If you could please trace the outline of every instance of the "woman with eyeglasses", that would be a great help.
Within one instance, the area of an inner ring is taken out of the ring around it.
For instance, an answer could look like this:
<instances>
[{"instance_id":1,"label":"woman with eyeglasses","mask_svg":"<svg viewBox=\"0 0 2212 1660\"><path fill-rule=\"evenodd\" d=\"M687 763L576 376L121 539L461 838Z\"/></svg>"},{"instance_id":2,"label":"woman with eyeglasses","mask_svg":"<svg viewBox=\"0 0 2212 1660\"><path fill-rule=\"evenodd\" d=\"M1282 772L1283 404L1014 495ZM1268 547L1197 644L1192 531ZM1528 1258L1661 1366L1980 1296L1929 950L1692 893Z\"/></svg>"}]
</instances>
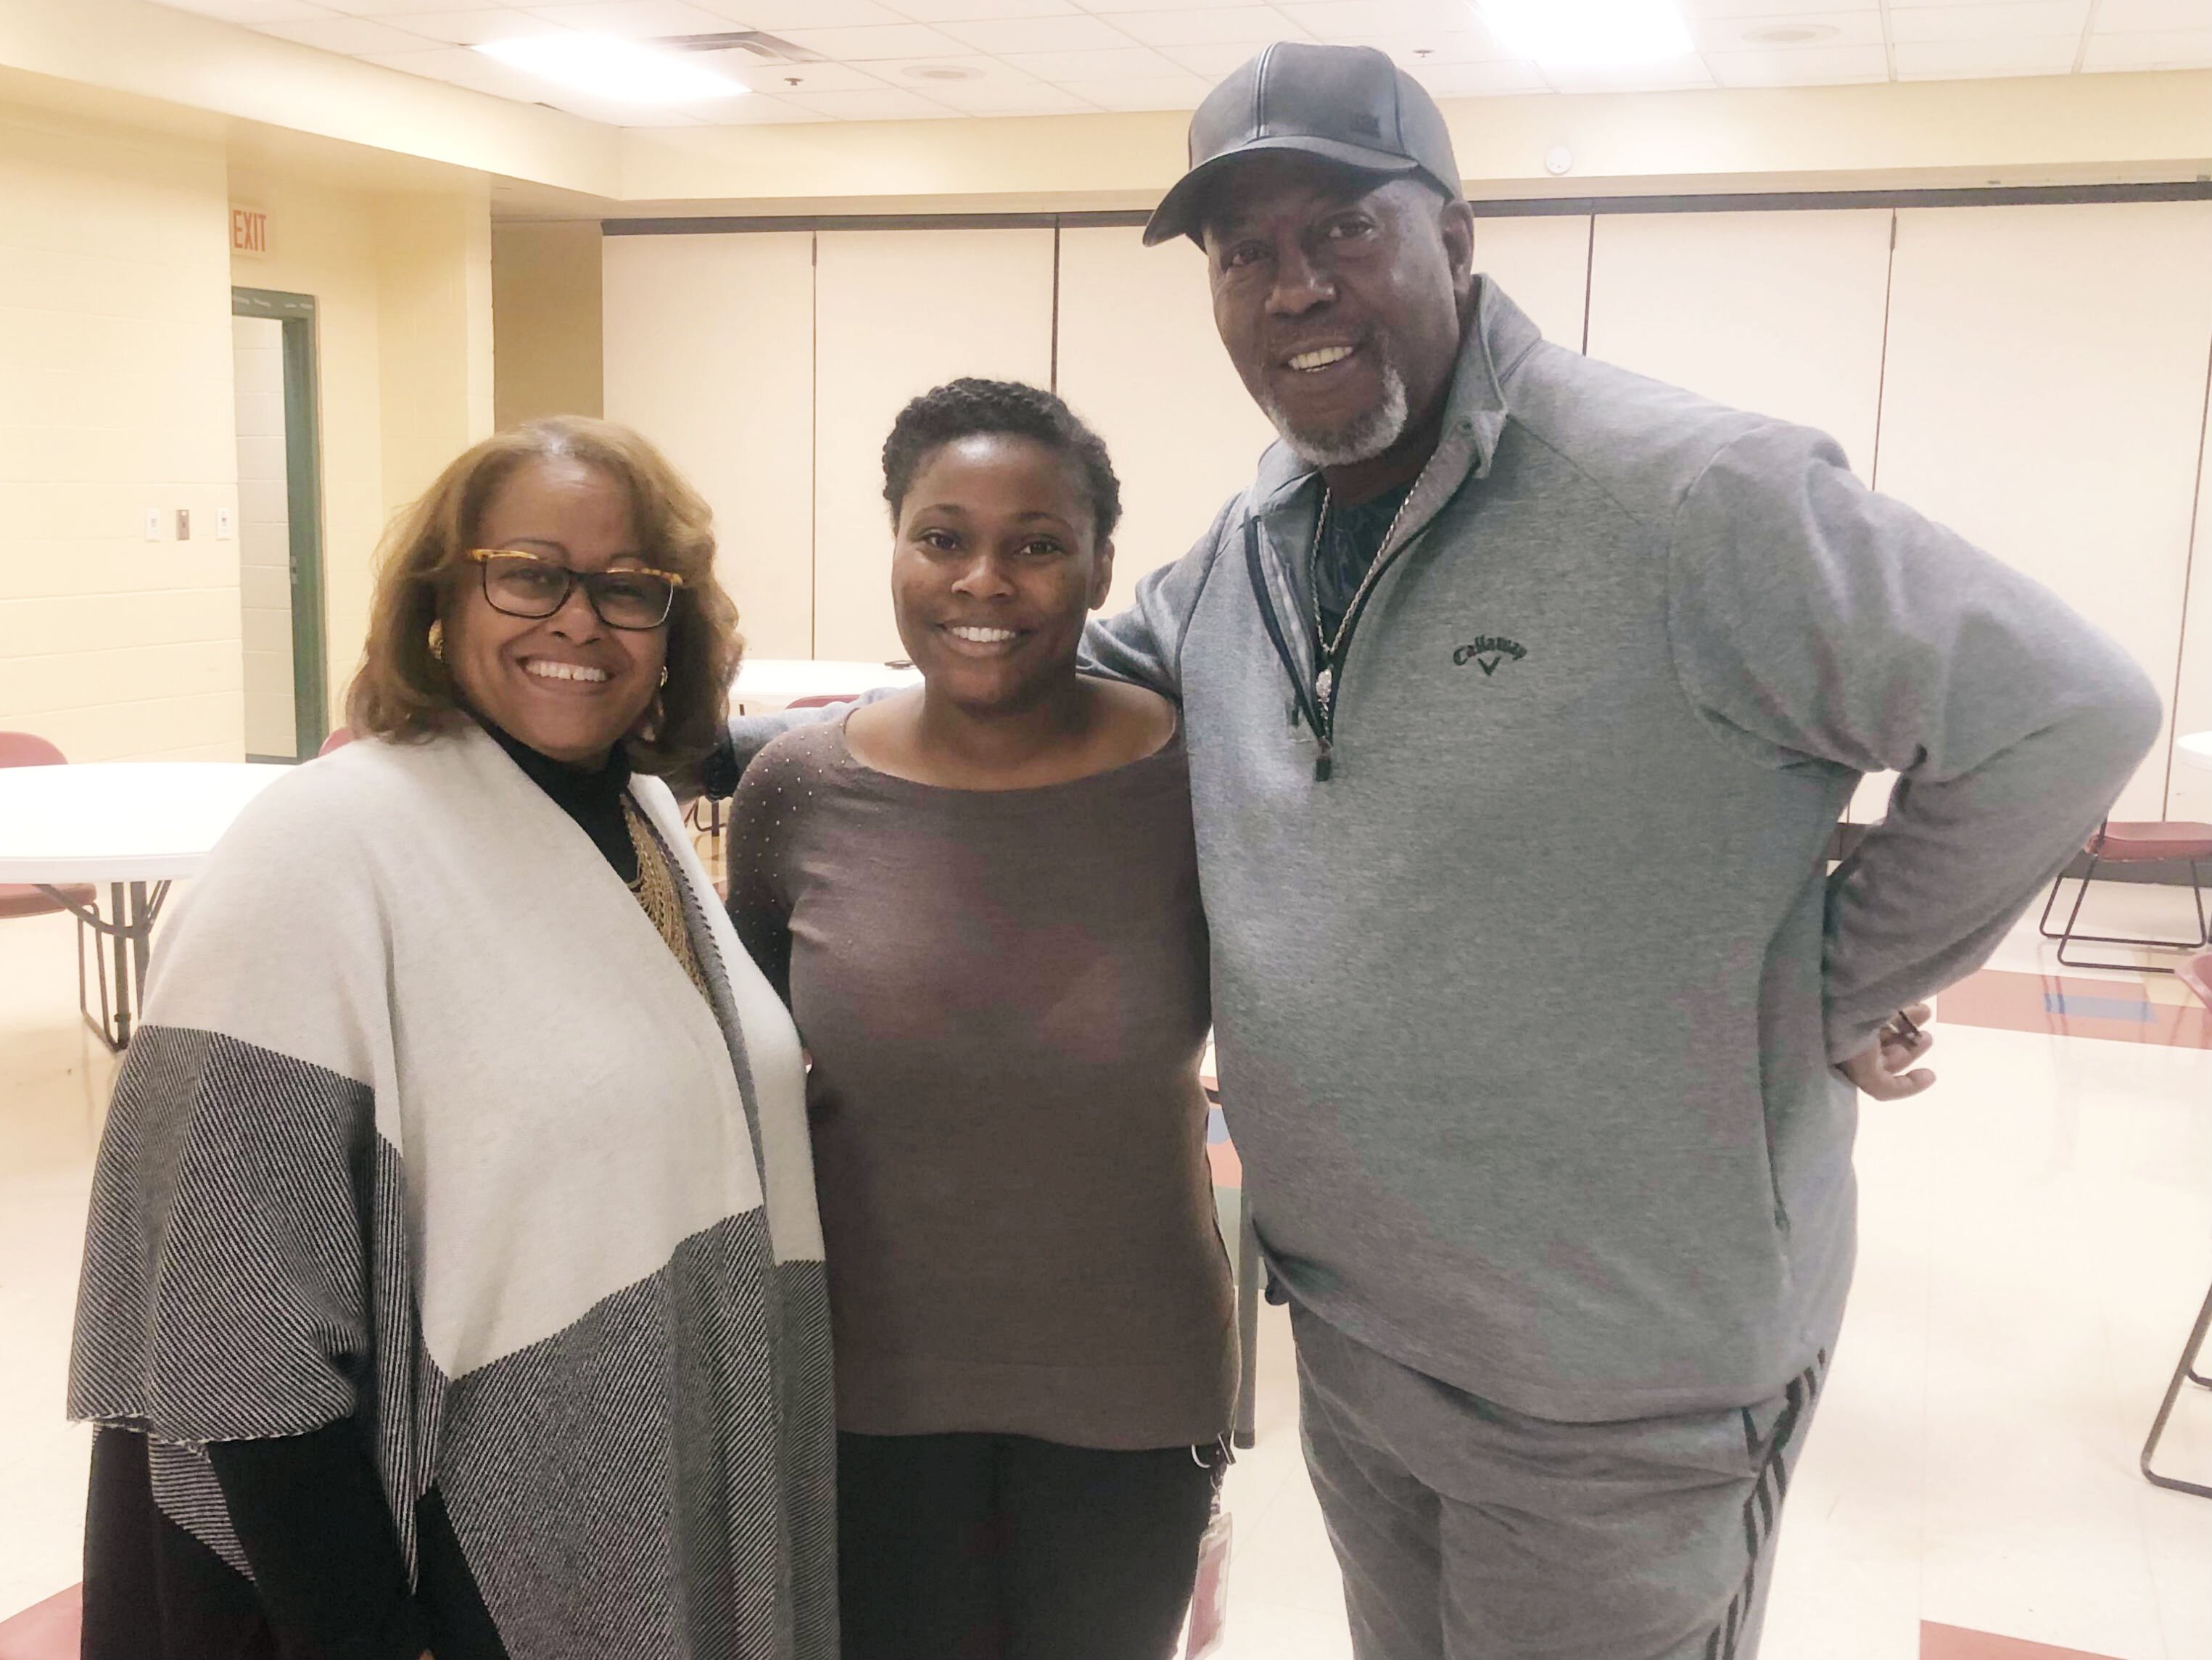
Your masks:
<instances>
[{"instance_id":1,"label":"woman with eyeglasses","mask_svg":"<svg viewBox=\"0 0 2212 1660\"><path fill-rule=\"evenodd\" d=\"M896 623L924 685L788 732L753 759L732 803L730 901L741 937L792 1006L814 1062L808 1081L837 1360L842 1660L1162 1660L1177 1637L1225 1455L1237 1369L1229 1267L1215 1219L1199 1067L1210 1021L1207 932L1198 888L1187 762L1175 708L1150 690L1077 672L1085 621L1109 591L1120 489L1103 442L1048 391L967 379L928 392L902 410L883 451Z\"/></svg>"},{"instance_id":2,"label":"woman with eyeglasses","mask_svg":"<svg viewBox=\"0 0 2212 1660\"><path fill-rule=\"evenodd\" d=\"M704 504L635 434L568 417L502 433L463 454L394 527L379 575L366 659L348 702L356 741L264 793L226 836L156 946L146 1013L118 1077L95 1180L71 1382L71 1414L98 1423L88 1537L84 1654L91 1660L439 1659L833 1660L836 1647L826 1298L795 1031L732 933L659 774L693 763L719 733L739 644Z\"/></svg>"}]
</instances>

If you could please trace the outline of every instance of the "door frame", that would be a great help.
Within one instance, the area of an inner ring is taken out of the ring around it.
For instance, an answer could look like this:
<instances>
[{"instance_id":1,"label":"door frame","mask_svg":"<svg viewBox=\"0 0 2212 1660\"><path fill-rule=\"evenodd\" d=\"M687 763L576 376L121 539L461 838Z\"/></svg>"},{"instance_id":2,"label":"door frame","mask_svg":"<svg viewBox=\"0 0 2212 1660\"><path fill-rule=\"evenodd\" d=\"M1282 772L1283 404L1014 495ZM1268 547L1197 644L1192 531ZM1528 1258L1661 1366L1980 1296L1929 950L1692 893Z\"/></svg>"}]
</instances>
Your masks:
<instances>
[{"instance_id":1,"label":"door frame","mask_svg":"<svg viewBox=\"0 0 2212 1660\"><path fill-rule=\"evenodd\" d=\"M275 319L281 324L286 449L295 743L299 760L314 757L328 733L316 301L313 295L234 286L233 316Z\"/></svg>"}]
</instances>

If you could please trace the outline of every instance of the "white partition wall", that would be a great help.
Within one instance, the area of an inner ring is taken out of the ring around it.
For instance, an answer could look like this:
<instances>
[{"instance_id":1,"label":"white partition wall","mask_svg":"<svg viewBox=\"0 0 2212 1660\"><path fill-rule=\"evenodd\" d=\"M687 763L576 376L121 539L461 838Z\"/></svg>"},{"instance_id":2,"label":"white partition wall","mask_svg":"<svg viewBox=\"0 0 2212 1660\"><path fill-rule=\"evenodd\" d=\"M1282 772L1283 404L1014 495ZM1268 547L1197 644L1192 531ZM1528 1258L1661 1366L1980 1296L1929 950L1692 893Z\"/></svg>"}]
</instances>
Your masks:
<instances>
[{"instance_id":1,"label":"white partition wall","mask_svg":"<svg viewBox=\"0 0 2212 1660\"><path fill-rule=\"evenodd\" d=\"M1908 210L1899 211L1877 483L2048 585L2129 649L2167 696L2175 684L2212 327L2212 202ZM2157 818L2164 809L2168 754L2163 741L2120 799L2120 816Z\"/></svg>"},{"instance_id":2,"label":"white partition wall","mask_svg":"<svg viewBox=\"0 0 2212 1660\"><path fill-rule=\"evenodd\" d=\"M1892 212L1881 210L1616 214L1599 217L1592 248L1588 347L1591 356L1732 404L1817 428L1837 438L1863 479L1871 473L1881 392Z\"/></svg>"},{"instance_id":3,"label":"white partition wall","mask_svg":"<svg viewBox=\"0 0 2212 1660\"><path fill-rule=\"evenodd\" d=\"M1474 224L1474 261L1475 269L1495 278L1506 295L1527 313L1548 340L1572 350L1581 350L1585 323L1592 220L1589 215L1479 217Z\"/></svg>"},{"instance_id":4,"label":"white partition wall","mask_svg":"<svg viewBox=\"0 0 2212 1660\"><path fill-rule=\"evenodd\" d=\"M817 271L815 479L816 656L854 660L889 660L902 655L888 596L889 523L882 494L880 451L896 413L909 398L951 377L976 376L1049 384L1052 365L1054 235L1050 228L824 232L819 235Z\"/></svg>"},{"instance_id":5,"label":"white partition wall","mask_svg":"<svg viewBox=\"0 0 2212 1660\"><path fill-rule=\"evenodd\" d=\"M608 418L635 426L663 449L715 509L720 573L738 602L749 653L769 658L813 655L812 469L814 416L812 233L610 236L604 242L605 406Z\"/></svg>"},{"instance_id":6,"label":"white partition wall","mask_svg":"<svg viewBox=\"0 0 2212 1660\"><path fill-rule=\"evenodd\" d=\"M1125 517L1116 538L1116 579L1108 610L1125 605L1138 577L1183 555L1207 527L1224 501L1251 481L1258 456L1276 435L1231 367L1214 327L1206 259L1187 239L1145 249L1139 228L1073 228L1061 232L1057 376L1060 395L1106 440L1123 488Z\"/></svg>"}]
</instances>

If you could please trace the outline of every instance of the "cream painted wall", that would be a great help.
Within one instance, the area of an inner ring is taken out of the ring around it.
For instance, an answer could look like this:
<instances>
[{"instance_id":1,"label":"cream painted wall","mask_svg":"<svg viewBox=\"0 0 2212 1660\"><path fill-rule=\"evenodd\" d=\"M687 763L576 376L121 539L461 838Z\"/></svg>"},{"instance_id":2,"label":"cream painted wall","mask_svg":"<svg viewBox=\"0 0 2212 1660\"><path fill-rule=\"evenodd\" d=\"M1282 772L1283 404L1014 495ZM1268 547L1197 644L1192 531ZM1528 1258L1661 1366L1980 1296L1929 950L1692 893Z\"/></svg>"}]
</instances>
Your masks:
<instances>
[{"instance_id":1,"label":"cream painted wall","mask_svg":"<svg viewBox=\"0 0 2212 1660\"><path fill-rule=\"evenodd\" d=\"M896 414L909 398L946 380L966 374L1048 384L1052 368L1053 231L1018 229L822 232L817 245L815 535L815 656L879 661L902 656L888 593L890 528L882 495L881 449Z\"/></svg>"},{"instance_id":2,"label":"cream painted wall","mask_svg":"<svg viewBox=\"0 0 2212 1660\"><path fill-rule=\"evenodd\" d=\"M2212 731L2212 445L2201 454L2193 549L2184 618L2184 632L2172 702L2172 729L2177 735ZM2167 780L2165 817L2212 823L2212 771L2184 762L2176 750ZM2208 413L2212 413L2212 398L2208 398Z\"/></svg>"},{"instance_id":3,"label":"cream painted wall","mask_svg":"<svg viewBox=\"0 0 2212 1660\"><path fill-rule=\"evenodd\" d=\"M493 430L495 408L490 224L488 189L481 180L449 194L382 194L376 202L385 502L387 516L422 493L455 456Z\"/></svg>"},{"instance_id":4,"label":"cream painted wall","mask_svg":"<svg viewBox=\"0 0 2212 1660\"><path fill-rule=\"evenodd\" d=\"M1502 290L1530 317L1548 340L1579 351L1586 319L1591 218L1590 215L1481 217L1475 222L1474 250L1475 270L1495 278Z\"/></svg>"},{"instance_id":5,"label":"cream painted wall","mask_svg":"<svg viewBox=\"0 0 2212 1660\"><path fill-rule=\"evenodd\" d=\"M2212 203L1900 210L1876 483L2046 584L2130 651L2166 695L2175 681L2212 331ZM2164 810L2167 757L2163 740L2119 800L2119 816L2156 818Z\"/></svg>"},{"instance_id":6,"label":"cream painted wall","mask_svg":"<svg viewBox=\"0 0 2212 1660\"><path fill-rule=\"evenodd\" d=\"M224 161L219 147L0 104L0 216L9 245L0 261L0 727L46 735L74 759L240 757L242 711L238 543L215 538L216 511L236 507ZM191 540L173 540L173 513L191 509ZM148 508L161 513L160 540L146 540L142 522Z\"/></svg>"},{"instance_id":7,"label":"cream painted wall","mask_svg":"<svg viewBox=\"0 0 2212 1660\"><path fill-rule=\"evenodd\" d=\"M814 235L799 233L611 237L603 244L606 416L635 427L657 443L714 507L719 545L718 572L738 604L748 654L773 659L813 656Z\"/></svg>"},{"instance_id":8,"label":"cream painted wall","mask_svg":"<svg viewBox=\"0 0 2212 1660\"><path fill-rule=\"evenodd\" d=\"M1258 457L1276 435L1232 368L1214 327L1206 258L1187 239L1146 249L1136 228L1073 228L1061 231L1058 319L1058 387L1061 395L1105 440L1121 483L1125 516L1116 537L1116 567L1108 611L1122 607L1144 573L1178 558L1206 531L1225 500L1250 483Z\"/></svg>"},{"instance_id":9,"label":"cream painted wall","mask_svg":"<svg viewBox=\"0 0 2212 1660\"><path fill-rule=\"evenodd\" d=\"M501 430L539 416L566 413L599 416L605 406L601 234L596 222L494 225L492 234L493 315L495 363L494 419Z\"/></svg>"},{"instance_id":10,"label":"cream painted wall","mask_svg":"<svg viewBox=\"0 0 2212 1660\"><path fill-rule=\"evenodd\" d=\"M1592 356L1726 403L1818 428L1838 440L1863 479L1871 471L1880 402L1893 214L1887 210L1752 213L1602 215L1598 217L1592 255L1588 350Z\"/></svg>"}]
</instances>

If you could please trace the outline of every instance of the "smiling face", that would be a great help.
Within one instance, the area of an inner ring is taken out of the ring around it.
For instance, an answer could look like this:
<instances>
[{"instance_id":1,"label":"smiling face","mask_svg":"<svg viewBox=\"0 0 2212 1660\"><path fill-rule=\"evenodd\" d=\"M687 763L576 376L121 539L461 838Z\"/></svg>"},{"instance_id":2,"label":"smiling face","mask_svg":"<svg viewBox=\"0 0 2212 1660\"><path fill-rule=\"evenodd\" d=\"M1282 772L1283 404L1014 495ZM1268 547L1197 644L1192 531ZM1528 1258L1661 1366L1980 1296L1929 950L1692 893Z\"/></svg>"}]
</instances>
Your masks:
<instances>
[{"instance_id":1,"label":"smiling face","mask_svg":"<svg viewBox=\"0 0 2212 1660\"><path fill-rule=\"evenodd\" d=\"M1112 579L1112 544L1097 541L1093 507L1075 460L1036 440L1005 435L975 435L947 442L928 455L915 472L898 510L892 573L892 598L901 639L933 691L966 708L1003 710L1030 707L1072 677L1085 617L1103 602Z\"/></svg>"},{"instance_id":2,"label":"smiling face","mask_svg":"<svg viewBox=\"0 0 2212 1660\"><path fill-rule=\"evenodd\" d=\"M558 612L539 620L513 617L494 608L485 596L480 566L471 562L444 609L445 657L466 706L528 746L557 760L595 769L640 721L653 702L665 656L667 626L644 630L613 629L599 618L580 587L573 587ZM600 468L562 458L526 461L507 476L487 502L473 538L477 547L530 553L583 573L653 564L639 549L631 502L622 483Z\"/></svg>"},{"instance_id":3,"label":"smiling face","mask_svg":"<svg viewBox=\"0 0 2212 1660\"><path fill-rule=\"evenodd\" d=\"M1464 203L1445 203L1435 191L1411 178L1382 184L1304 154L1273 153L1243 161L1218 185L1203 230L1218 330L1246 387L1294 450L1316 466L1348 465L1381 455L1439 407L1457 360L1462 306L1472 286L1472 221Z\"/></svg>"}]
</instances>

